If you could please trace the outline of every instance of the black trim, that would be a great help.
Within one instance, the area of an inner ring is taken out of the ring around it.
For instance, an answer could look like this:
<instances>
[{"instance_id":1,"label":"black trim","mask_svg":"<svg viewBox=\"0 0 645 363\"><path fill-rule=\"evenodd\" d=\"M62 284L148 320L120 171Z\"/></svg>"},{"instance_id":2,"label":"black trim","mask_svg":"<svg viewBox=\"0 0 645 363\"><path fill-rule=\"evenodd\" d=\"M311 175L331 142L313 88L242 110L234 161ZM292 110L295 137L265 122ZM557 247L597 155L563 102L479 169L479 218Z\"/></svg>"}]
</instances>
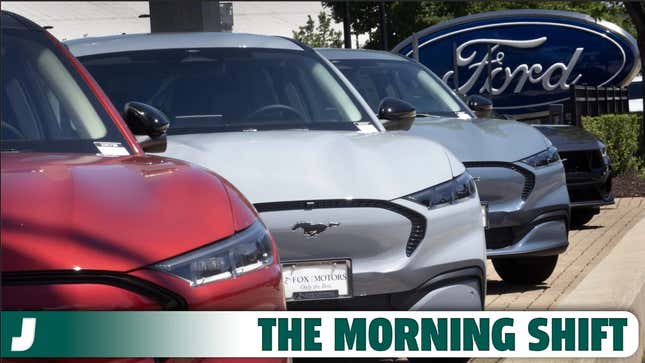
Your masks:
<instances>
[{"instance_id":1,"label":"black trim","mask_svg":"<svg viewBox=\"0 0 645 363\"><path fill-rule=\"evenodd\" d=\"M2 10L1 13L2 18L9 17L13 19L24 27L22 29L11 25L14 25L5 23L9 23L3 19L1 29L3 30L12 28L15 29L34 31L39 31L43 33L44 29L32 21L22 16L12 12L4 10Z\"/></svg>"},{"instance_id":2,"label":"black trim","mask_svg":"<svg viewBox=\"0 0 645 363\"><path fill-rule=\"evenodd\" d=\"M73 284L98 284L111 286L127 290L139 295L144 296L158 303L165 310L186 310L188 306L184 298L174 292L145 280L126 274L107 271L95 270L69 271L67 270L53 270L47 271L2 272L2 284L6 286L27 285Z\"/></svg>"},{"instance_id":3,"label":"black trim","mask_svg":"<svg viewBox=\"0 0 645 363\"><path fill-rule=\"evenodd\" d=\"M513 163L507 162L462 162L466 168L473 167L497 167L510 169L517 172L521 174L525 177L525 181L523 190L521 196L522 200L527 200L529 195L533 190L535 186L535 175L530 171Z\"/></svg>"},{"instance_id":4,"label":"black trim","mask_svg":"<svg viewBox=\"0 0 645 363\"><path fill-rule=\"evenodd\" d=\"M410 234L406 246L406 256L410 257L424 238L426 233L427 223L425 216L415 211L392 202L383 200L361 199L332 199L328 200L324 200L276 202L258 203L254 205L258 212L268 212L294 210L328 209L335 208L379 208L394 212L409 219L412 225Z\"/></svg>"}]
</instances>

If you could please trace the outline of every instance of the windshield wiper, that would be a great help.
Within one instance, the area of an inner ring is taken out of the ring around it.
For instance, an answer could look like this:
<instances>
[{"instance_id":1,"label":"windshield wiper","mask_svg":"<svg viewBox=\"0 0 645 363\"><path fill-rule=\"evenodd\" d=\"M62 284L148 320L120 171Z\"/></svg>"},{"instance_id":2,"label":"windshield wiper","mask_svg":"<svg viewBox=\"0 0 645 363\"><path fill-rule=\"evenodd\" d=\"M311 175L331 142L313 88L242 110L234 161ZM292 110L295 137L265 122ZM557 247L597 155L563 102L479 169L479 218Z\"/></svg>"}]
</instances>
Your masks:
<instances>
[{"instance_id":1,"label":"windshield wiper","mask_svg":"<svg viewBox=\"0 0 645 363\"><path fill-rule=\"evenodd\" d=\"M441 116L429 113L417 112L416 115L418 117L439 117Z\"/></svg>"}]
</instances>

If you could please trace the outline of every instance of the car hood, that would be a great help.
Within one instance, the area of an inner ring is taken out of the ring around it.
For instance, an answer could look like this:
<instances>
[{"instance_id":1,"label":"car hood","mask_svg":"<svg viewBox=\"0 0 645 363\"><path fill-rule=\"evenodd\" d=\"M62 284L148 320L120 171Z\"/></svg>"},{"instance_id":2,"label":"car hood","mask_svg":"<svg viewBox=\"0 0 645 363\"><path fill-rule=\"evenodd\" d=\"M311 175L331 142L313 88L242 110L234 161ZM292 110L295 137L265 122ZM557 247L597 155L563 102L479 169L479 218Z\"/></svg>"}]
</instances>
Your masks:
<instances>
[{"instance_id":1,"label":"car hood","mask_svg":"<svg viewBox=\"0 0 645 363\"><path fill-rule=\"evenodd\" d=\"M398 132L391 133L381 132L367 133L332 131L287 130L283 131L236 132L207 133L169 136L166 155L190 161L211 169L229 180L253 203L306 200L341 199L346 198L392 200L443 182L464 171L463 165L438 144Z\"/></svg>"},{"instance_id":2,"label":"car hood","mask_svg":"<svg viewBox=\"0 0 645 363\"><path fill-rule=\"evenodd\" d=\"M78 154L3 154L1 175L2 271L91 269L96 270L127 271L169 258L231 235L234 231L233 218L226 188L218 177L200 168L173 159L147 156L134 156L113 158Z\"/></svg>"},{"instance_id":3,"label":"car hood","mask_svg":"<svg viewBox=\"0 0 645 363\"><path fill-rule=\"evenodd\" d=\"M592 150L602 148L604 145L591 133L579 127L568 125L535 125L535 127L547 137L559 151Z\"/></svg>"},{"instance_id":4,"label":"car hood","mask_svg":"<svg viewBox=\"0 0 645 363\"><path fill-rule=\"evenodd\" d=\"M465 162L484 161L492 161L513 162L537 153L543 150L549 146L548 140L539 132L530 126L516 121L496 119L470 119L466 120L457 118L437 117L418 117L409 132L416 136L427 138L440 143L451 151L461 160Z\"/></svg>"}]
</instances>

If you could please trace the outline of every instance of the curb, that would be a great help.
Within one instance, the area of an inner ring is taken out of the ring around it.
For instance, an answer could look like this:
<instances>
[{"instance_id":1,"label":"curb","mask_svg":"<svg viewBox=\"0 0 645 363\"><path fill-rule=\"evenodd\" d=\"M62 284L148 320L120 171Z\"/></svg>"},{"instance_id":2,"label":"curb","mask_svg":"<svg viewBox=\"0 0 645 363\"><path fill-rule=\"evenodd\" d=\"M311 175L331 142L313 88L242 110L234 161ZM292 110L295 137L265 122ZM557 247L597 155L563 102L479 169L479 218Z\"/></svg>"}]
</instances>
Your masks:
<instances>
[{"instance_id":1,"label":"curb","mask_svg":"<svg viewBox=\"0 0 645 363\"><path fill-rule=\"evenodd\" d=\"M644 350L645 342L645 218L641 218L623 237L620 241L603 260L598 263L580 283L551 310L624 310L632 312L638 319L640 323L640 339L639 350L632 356L619 361L624 362L645 362L645 354ZM505 363L552 362L615 362L619 359L598 358L594 359L509 359L500 360Z\"/></svg>"}]
</instances>

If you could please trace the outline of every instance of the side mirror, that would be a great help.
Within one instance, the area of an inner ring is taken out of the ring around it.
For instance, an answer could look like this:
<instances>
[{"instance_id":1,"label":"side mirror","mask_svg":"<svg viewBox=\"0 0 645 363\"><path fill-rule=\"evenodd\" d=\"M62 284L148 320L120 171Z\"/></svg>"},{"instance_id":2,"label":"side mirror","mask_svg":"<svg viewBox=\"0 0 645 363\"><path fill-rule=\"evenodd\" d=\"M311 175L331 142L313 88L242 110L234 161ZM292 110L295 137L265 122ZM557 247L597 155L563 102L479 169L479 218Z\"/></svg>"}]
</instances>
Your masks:
<instances>
[{"instance_id":1,"label":"side mirror","mask_svg":"<svg viewBox=\"0 0 645 363\"><path fill-rule=\"evenodd\" d=\"M491 100L485 97L478 95L472 95L467 98L467 103L469 107L475 114L479 118L487 118L491 117L493 106L493 104Z\"/></svg>"},{"instance_id":2,"label":"side mirror","mask_svg":"<svg viewBox=\"0 0 645 363\"><path fill-rule=\"evenodd\" d=\"M378 109L378 117L383 123L385 129L389 131L398 130L409 130L411 127L416 117L416 111L413 105L399 99L391 97L385 97L381 102Z\"/></svg>"},{"instance_id":3,"label":"side mirror","mask_svg":"<svg viewBox=\"0 0 645 363\"><path fill-rule=\"evenodd\" d=\"M141 135L148 136L142 140L137 139L145 152L164 152L167 146L166 137L166 132L170 125L168 118L163 112L152 106L138 102L127 102L124 108L123 118L133 134L141 136Z\"/></svg>"}]
</instances>

